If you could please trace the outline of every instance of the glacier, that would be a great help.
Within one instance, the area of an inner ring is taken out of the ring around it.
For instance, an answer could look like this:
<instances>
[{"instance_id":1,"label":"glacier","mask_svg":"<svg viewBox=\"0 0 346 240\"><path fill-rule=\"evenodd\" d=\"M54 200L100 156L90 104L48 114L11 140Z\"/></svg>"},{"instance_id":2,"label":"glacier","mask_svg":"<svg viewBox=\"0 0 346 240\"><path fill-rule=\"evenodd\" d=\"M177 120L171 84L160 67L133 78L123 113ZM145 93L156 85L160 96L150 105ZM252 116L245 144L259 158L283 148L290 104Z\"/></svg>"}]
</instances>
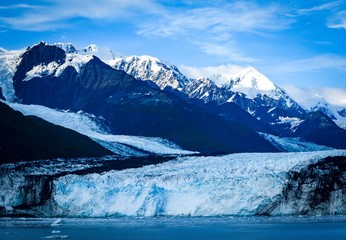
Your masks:
<instances>
[{"instance_id":1,"label":"glacier","mask_svg":"<svg viewBox=\"0 0 346 240\"><path fill-rule=\"evenodd\" d=\"M5 50L1 52L0 53L0 89L2 92L2 94L7 101L13 101L16 99L14 86L13 85L13 80L12 80L17 67L20 62L21 58L20 59L22 52L23 54L24 50L9 51Z\"/></svg>"},{"instance_id":2,"label":"glacier","mask_svg":"<svg viewBox=\"0 0 346 240\"><path fill-rule=\"evenodd\" d=\"M178 216L197 216L238 215L245 216L258 214L266 207L277 200L288 180L288 171L298 171L327 157L334 156L346 156L346 151L334 150L332 151L297 153L244 153L213 157L180 157L173 161L157 165L147 166L136 169L128 169L120 171L111 171L100 174L88 174L83 176L67 175L54 180L52 201L54 203L57 215L83 217L99 217L123 215L130 216L155 216L159 215Z\"/></svg>"},{"instance_id":3,"label":"glacier","mask_svg":"<svg viewBox=\"0 0 346 240\"><path fill-rule=\"evenodd\" d=\"M28 163L4 164L0 167L0 215L13 211L18 214L25 214L48 217L99 217L132 216L146 217L159 216L219 216L223 215L242 216L265 215L313 215L346 214L346 208L344 203L346 186L346 150L331 150L325 151L290 153L243 153L220 156L182 156L161 164L121 170L105 170L101 172L93 172L92 167L100 163L90 159L51 161L38 166L38 162L29 167ZM86 173L73 174L74 170L90 168Z\"/></svg>"},{"instance_id":4,"label":"glacier","mask_svg":"<svg viewBox=\"0 0 346 240\"><path fill-rule=\"evenodd\" d=\"M106 128L102 126L102 119L90 114L80 111L76 113L72 112L52 109L38 105L28 105L17 103L4 102L14 109L21 112L25 115L34 115L54 124L62 126L76 131L91 138L113 152L122 156L135 156L149 154L178 155L195 154L195 152L184 150L175 144L165 139L154 137L131 136L127 135L114 135L109 133Z\"/></svg>"},{"instance_id":5,"label":"glacier","mask_svg":"<svg viewBox=\"0 0 346 240\"><path fill-rule=\"evenodd\" d=\"M332 150L332 148L326 146L315 144L310 142L304 141L298 138L284 137L280 137L273 135L259 132L258 134L263 137L279 149L283 151L290 152L300 152L319 151Z\"/></svg>"}]
</instances>

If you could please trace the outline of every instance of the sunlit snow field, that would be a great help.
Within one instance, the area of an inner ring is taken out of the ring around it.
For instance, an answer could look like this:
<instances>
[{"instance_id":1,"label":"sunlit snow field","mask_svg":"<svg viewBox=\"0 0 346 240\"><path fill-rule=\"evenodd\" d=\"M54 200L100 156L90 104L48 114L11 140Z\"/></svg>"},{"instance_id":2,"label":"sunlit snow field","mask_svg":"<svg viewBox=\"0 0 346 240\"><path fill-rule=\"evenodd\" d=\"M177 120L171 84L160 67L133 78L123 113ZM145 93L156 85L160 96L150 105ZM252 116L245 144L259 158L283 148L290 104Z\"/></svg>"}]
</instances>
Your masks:
<instances>
[{"instance_id":1,"label":"sunlit snow field","mask_svg":"<svg viewBox=\"0 0 346 240\"><path fill-rule=\"evenodd\" d=\"M87 240L96 239L100 240L107 239L146 239L150 240L161 239L177 239L182 240L187 239L191 240L198 239L233 239L238 240L249 239L253 240L262 239L270 240L273 239L280 240L293 239L297 240L324 239L344 239L346 232L346 216L339 216L337 217L252 217L247 218L227 217L177 217L167 218L163 217L151 218L124 218L102 219L27 219L23 218L17 219L0 219L0 239L4 240L59 239L76 239Z\"/></svg>"}]
</instances>

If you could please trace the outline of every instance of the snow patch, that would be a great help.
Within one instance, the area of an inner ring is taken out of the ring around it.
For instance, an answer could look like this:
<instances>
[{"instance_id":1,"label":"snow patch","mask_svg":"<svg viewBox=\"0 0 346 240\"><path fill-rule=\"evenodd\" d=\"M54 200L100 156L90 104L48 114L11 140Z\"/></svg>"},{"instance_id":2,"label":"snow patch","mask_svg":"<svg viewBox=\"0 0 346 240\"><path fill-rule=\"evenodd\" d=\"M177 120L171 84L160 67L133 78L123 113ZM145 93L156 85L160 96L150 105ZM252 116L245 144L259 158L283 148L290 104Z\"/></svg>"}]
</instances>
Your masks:
<instances>
[{"instance_id":1,"label":"snow patch","mask_svg":"<svg viewBox=\"0 0 346 240\"><path fill-rule=\"evenodd\" d=\"M278 120L278 124L290 124L291 126L292 131L294 131L304 120L301 119L296 117L287 117L279 116Z\"/></svg>"},{"instance_id":2,"label":"snow patch","mask_svg":"<svg viewBox=\"0 0 346 240\"><path fill-rule=\"evenodd\" d=\"M59 64L55 62L51 62L47 65L43 64L36 66L33 67L30 71L26 73L26 77L22 80L24 81L28 81L36 77L41 77L50 75L54 73L59 66Z\"/></svg>"},{"instance_id":3,"label":"snow patch","mask_svg":"<svg viewBox=\"0 0 346 240\"><path fill-rule=\"evenodd\" d=\"M61 65L56 69L55 76L57 77L61 75L66 68L70 66L74 67L77 72L78 73L79 73L81 68L88 62L92 59L93 59L93 56L91 55L83 55L72 53L68 53L70 54L66 54L66 59L65 63Z\"/></svg>"}]
</instances>

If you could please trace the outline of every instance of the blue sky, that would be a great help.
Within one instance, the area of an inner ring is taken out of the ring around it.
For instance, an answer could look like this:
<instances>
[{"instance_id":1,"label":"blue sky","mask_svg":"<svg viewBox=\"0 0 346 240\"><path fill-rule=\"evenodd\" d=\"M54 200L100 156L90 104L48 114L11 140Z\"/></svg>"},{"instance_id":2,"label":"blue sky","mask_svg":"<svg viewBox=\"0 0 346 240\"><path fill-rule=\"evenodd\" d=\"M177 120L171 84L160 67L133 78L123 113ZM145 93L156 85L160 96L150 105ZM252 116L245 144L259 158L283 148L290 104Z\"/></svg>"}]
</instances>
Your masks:
<instances>
[{"instance_id":1,"label":"blue sky","mask_svg":"<svg viewBox=\"0 0 346 240\"><path fill-rule=\"evenodd\" d=\"M245 1L203 0L199 1L187 0L67 0L52 0L10 1L0 0L0 46L7 49L17 49L29 46L42 40L50 43L59 42L71 42L79 47L84 47L92 43L112 49L125 55L151 55L176 65L187 73L189 69L209 69L214 67L225 71L233 66L253 66L270 78L276 84L292 90L296 87L303 89L337 89L346 105L346 1L313 1L309 0L281 1Z\"/></svg>"}]
</instances>

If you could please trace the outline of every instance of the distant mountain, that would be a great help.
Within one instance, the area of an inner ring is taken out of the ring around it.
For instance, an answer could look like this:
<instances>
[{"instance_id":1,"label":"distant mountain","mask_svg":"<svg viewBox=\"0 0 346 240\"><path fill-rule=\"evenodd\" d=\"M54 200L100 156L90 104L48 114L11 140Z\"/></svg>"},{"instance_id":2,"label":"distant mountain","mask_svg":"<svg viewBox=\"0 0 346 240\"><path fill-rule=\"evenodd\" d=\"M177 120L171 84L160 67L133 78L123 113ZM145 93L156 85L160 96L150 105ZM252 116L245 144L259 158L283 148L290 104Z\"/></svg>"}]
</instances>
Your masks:
<instances>
[{"instance_id":1,"label":"distant mountain","mask_svg":"<svg viewBox=\"0 0 346 240\"><path fill-rule=\"evenodd\" d=\"M24 161L44 159L61 158L92 157L96 157L108 155L114 154L87 137L72 130L67 129L63 127L52 124L34 116L23 116L23 114L13 110L5 104L0 101L0 163L5 163L17 161Z\"/></svg>"},{"instance_id":2,"label":"distant mountain","mask_svg":"<svg viewBox=\"0 0 346 240\"><path fill-rule=\"evenodd\" d=\"M282 89L273 84L269 79L252 67L249 67L235 74L226 81L225 77L223 80L227 82L219 88L211 79L199 79L190 83L183 91L191 97L201 99L206 102L215 101L221 104L232 102L239 106L256 118L264 123L268 124L277 132L284 135L290 134L290 130L294 124L294 120L303 118L306 111L300 106ZM285 123L280 119L286 119ZM288 120L292 118L292 122Z\"/></svg>"},{"instance_id":3,"label":"distant mountain","mask_svg":"<svg viewBox=\"0 0 346 240\"><path fill-rule=\"evenodd\" d=\"M119 70L123 70L138 79L145 80L150 80L156 84L160 89L170 89L177 90L191 98L200 99L206 103L211 102L216 102L219 104L224 104L228 102L232 102L239 106L256 118L259 119L266 119L263 124L271 125L265 128L273 128L273 131L279 132L284 135L290 135L292 126L295 124L296 119L301 119L306 112L302 107L298 104L282 89L273 84L269 79L252 67L247 68L242 71L235 73L228 79L222 76L217 76L227 83L221 86L217 86L213 80L207 78L195 79L190 79L183 75L176 66L166 64L156 58L148 56L134 56L125 58L118 58L112 61L106 62L111 66ZM280 112L281 115L273 115L273 108L279 108L276 112ZM216 114L221 116L221 112ZM292 118L292 122L287 120ZM285 119L284 123L281 119Z\"/></svg>"},{"instance_id":4,"label":"distant mountain","mask_svg":"<svg viewBox=\"0 0 346 240\"><path fill-rule=\"evenodd\" d=\"M68 109L75 112L81 110L103 117L108 122L110 130L116 134L136 135L154 137L162 137L170 140L186 149L206 153L225 152L278 151L271 144L245 125L225 120L195 105L189 103L169 92L161 90L144 81L137 80L123 71L116 70L103 62L95 56L78 56L71 60L64 50L56 46L40 43L27 50L22 57L13 78L16 96L25 104L35 104L47 106L51 108ZM80 66L77 61L79 57L84 62ZM49 69L49 71L35 71L39 68Z\"/></svg>"},{"instance_id":5,"label":"distant mountain","mask_svg":"<svg viewBox=\"0 0 346 240\"><path fill-rule=\"evenodd\" d=\"M198 99L202 100L206 104L204 105L197 101L190 101L218 116L228 120L236 121L245 124L255 130L285 137L289 137L296 134L295 132L298 126L308 118L308 112L320 111L320 108L314 108L308 109L300 105L288 95L286 91L276 85L265 76L252 67L246 68L227 77L219 75L216 77L221 79L226 83L221 86L216 85L214 81L208 78L194 79L189 79L179 72L176 66L166 65L158 59L146 56L140 57L131 57L126 59L122 58L116 60L109 65L119 69L123 70L139 79L151 80L157 84L160 88L175 92L175 94L183 98ZM338 116L338 119L331 114L326 114L339 124L343 114L346 116L346 109L333 109L333 113ZM235 110L229 103L233 103L249 113L254 118L250 118L244 114L239 114L239 110ZM171 74L167 78L167 72ZM325 129L320 131L329 131Z\"/></svg>"},{"instance_id":6,"label":"distant mountain","mask_svg":"<svg viewBox=\"0 0 346 240\"><path fill-rule=\"evenodd\" d=\"M317 94L311 98L301 103L300 103L306 110L310 112L314 112L319 111L323 113L333 120L335 123L341 127L346 128L346 107L336 106L331 104L324 99L321 95Z\"/></svg>"}]
</instances>

